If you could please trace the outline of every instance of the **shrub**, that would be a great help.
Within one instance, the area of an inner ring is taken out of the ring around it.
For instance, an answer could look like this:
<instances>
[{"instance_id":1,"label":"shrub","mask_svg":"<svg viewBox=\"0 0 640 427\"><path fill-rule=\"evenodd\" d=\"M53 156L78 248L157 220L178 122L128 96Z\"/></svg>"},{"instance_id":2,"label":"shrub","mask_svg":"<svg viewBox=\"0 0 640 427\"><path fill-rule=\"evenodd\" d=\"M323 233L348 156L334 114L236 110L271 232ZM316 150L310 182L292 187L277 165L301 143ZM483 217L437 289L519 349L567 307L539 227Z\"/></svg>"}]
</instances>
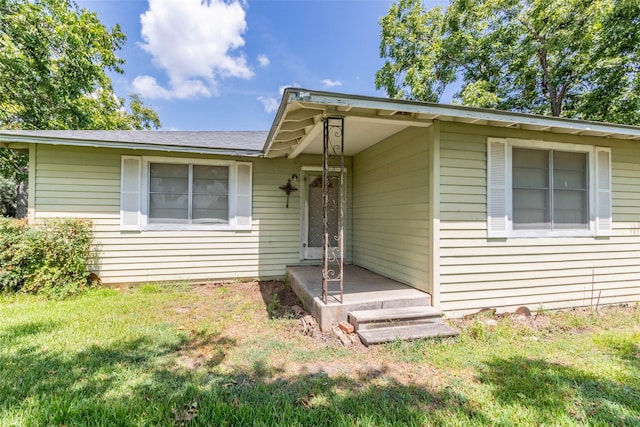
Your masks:
<instances>
[{"instance_id":1,"label":"shrub","mask_svg":"<svg viewBox=\"0 0 640 427\"><path fill-rule=\"evenodd\" d=\"M80 292L90 285L87 266L92 260L92 224L89 220L69 219L54 219L31 227L23 220L0 219L0 289L5 292L40 293L52 298L63 298Z\"/></svg>"},{"instance_id":2,"label":"shrub","mask_svg":"<svg viewBox=\"0 0 640 427\"><path fill-rule=\"evenodd\" d=\"M13 179L7 178L0 176L0 216L7 217L15 217L16 211L16 193L17 183Z\"/></svg>"}]
</instances>

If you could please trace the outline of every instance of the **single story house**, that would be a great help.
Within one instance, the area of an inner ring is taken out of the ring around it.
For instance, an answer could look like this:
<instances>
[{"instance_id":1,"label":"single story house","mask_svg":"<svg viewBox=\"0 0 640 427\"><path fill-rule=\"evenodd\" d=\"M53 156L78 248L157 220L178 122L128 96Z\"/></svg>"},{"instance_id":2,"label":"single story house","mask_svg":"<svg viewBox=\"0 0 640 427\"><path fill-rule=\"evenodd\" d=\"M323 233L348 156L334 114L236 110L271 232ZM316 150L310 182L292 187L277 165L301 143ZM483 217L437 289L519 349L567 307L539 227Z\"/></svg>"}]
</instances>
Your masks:
<instances>
[{"instance_id":1,"label":"single story house","mask_svg":"<svg viewBox=\"0 0 640 427\"><path fill-rule=\"evenodd\" d=\"M594 291L602 304L640 302L640 127L627 126L464 107L287 88L271 129L267 132L48 131L0 131L0 145L29 151L29 220L53 217L83 217L94 221L96 242L101 254L96 270L105 284L174 280L205 281L238 278L282 278L286 266L317 262L322 255L318 241L320 193L317 189L323 162L323 125L330 116L343 120L346 216L344 224L345 261L430 293L432 304L450 316L460 316L489 306L508 311L524 304L532 309L588 305ZM287 183L297 191L283 192Z\"/></svg>"}]
</instances>

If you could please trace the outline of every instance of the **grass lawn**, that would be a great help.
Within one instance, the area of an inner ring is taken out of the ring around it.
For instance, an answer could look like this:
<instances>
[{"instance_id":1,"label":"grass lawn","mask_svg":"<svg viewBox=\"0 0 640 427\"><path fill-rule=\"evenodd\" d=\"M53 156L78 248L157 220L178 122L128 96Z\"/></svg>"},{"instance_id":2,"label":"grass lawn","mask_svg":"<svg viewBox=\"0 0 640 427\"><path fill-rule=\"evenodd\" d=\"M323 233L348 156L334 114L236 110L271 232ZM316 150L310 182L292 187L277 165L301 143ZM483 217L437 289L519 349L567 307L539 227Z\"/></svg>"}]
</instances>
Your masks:
<instances>
[{"instance_id":1,"label":"grass lawn","mask_svg":"<svg viewBox=\"0 0 640 427\"><path fill-rule=\"evenodd\" d=\"M30 296L0 297L0 426L256 425L311 426L458 425L640 425L640 306L544 314L533 318L483 318L453 322L463 331L457 340L396 342L380 346L342 348L336 341L302 335L298 321L286 308L294 302L286 285L276 282L164 287L149 285L123 290L99 289L63 302L43 301Z\"/></svg>"}]
</instances>

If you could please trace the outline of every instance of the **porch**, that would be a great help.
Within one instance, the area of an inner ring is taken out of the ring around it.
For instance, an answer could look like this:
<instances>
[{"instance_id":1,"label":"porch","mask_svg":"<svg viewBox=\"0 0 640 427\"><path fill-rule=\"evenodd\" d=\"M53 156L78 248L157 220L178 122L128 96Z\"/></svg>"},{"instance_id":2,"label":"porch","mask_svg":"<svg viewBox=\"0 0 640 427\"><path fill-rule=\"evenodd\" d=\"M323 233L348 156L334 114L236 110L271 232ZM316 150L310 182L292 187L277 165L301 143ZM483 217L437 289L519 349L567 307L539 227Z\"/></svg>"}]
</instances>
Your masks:
<instances>
[{"instance_id":1,"label":"porch","mask_svg":"<svg viewBox=\"0 0 640 427\"><path fill-rule=\"evenodd\" d=\"M431 295L391 279L354 265L344 265L344 283L343 304L340 303L339 283L330 284L328 300L326 304L322 301L322 270L320 266L290 266L286 268L292 288L305 307L316 319L322 331L329 331L332 325L347 319L349 312L364 310L411 307L427 307L431 305Z\"/></svg>"}]
</instances>

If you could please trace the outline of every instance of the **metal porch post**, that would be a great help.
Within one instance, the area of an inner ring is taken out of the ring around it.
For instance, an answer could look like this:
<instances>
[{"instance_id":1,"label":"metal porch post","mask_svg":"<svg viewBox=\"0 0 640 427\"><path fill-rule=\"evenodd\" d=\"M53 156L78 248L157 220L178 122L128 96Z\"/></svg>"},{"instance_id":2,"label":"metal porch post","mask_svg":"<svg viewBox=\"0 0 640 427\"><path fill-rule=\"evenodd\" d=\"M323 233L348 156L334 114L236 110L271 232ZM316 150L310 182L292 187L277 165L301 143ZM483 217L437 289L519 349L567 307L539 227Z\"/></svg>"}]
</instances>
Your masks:
<instances>
[{"instance_id":1,"label":"metal porch post","mask_svg":"<svg viewBox=\"0 0 640 427\"><path fill-rule=\"evenodd\" d=\"M324 303L328 303L329 291L329 284L334 283L339 283L340 291L340 303L343 303L344 293L344 231L346 198L345 191L344 138L344 117L326 117L324 121L323 166L322 188L323 192L323 265L322 298ZM331 193L332 178L331 171L339 167L339 179L337 195L334 197ZM330 221L333 216L337 222L334 232L332 231Z\"/></svg>"}]
</instances>

